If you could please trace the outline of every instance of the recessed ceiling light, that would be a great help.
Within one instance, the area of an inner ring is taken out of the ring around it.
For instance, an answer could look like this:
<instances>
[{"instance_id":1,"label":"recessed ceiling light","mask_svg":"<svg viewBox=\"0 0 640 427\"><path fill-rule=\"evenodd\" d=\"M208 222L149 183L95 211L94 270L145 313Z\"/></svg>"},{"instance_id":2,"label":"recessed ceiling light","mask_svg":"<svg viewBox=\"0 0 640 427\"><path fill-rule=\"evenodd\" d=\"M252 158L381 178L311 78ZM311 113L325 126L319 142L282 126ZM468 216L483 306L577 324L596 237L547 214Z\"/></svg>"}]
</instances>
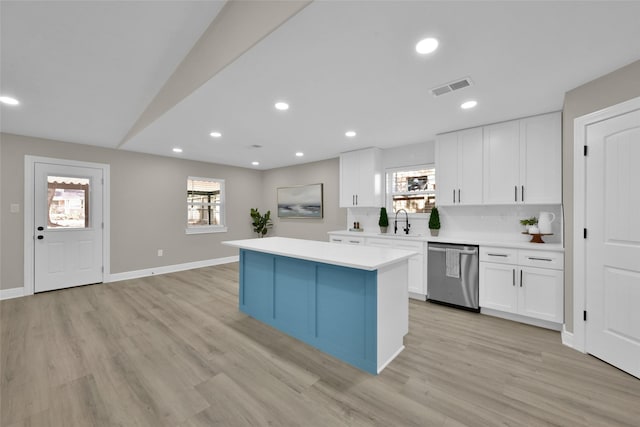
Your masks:
<instances>
[{"instance_id":1,"label":"recessed ceiling light","mask_svg":"<svg viewBox=\"0 0 640 427\"><path fill-rule=\"evenodd\" d=\"M260 163L257 161L253 161L251 164L255 166L258 166Z\"/></svg>"},{"instance_id":2,"label":"recessed ceiling light","mask_svg":"<svg viewBox=\"0 0 640 427\"><path fill-rule=\"evenodd\" d=\"M434 52L437 48L439 43L437 39L433 38L426 38L416 43L416 51L421 54L428 54Z\"/></svg>"},{"instance_id":3,"label":"recessed ceiling light","mask_svg":"<svg viewBox=\"0 0 640 427\"><path fill-rule=\"evenodd\" d=\"M356 132L354 131L347 131L346 133L345 131L345 136L350 137L354 137L356 136Z\"/></svg>"},{"instance_id":4,"label":"recessed ceiling light","mask_svg":"<svg viewBox=\"0 0 640 427\"><path fill-rule=\"evenodd\" d=\"M304 153L303 152L297 152L294 154L298 157L300 157L304 156Z\"/></svg>"},{"instance_id":5,"label":"recessed ceiling light","mask_svg":"<svg viewBox=\"0 0 640 427\"><path fill-rule=\"evenodd\" d=\"M275 103L275 108L282 111L290 109L289 108L289 104L285 102L280 101Z\"/></svg>"},{"instance_id":6,"label":"recessed ceiling light","mask_svg":"<svg viewBox=\"0 0 640 427\"><path fill-rule=\"evenodd\" d=\"M470 100L465 102L459 106L463 109L469 109L473 108L477 105L477 101L473 100Z\"/></svg>"},{"instance_id":7,"label":"recessed ceiling light","mask_svg":"<svg viewBox=\"0 0 640 427\"><path fill-rule=\"evenodd\" d=\"M8 96L0 96L0 102L4 103L2 104L13 105L18 105L19 103L20 102L16 99Z\"/></svg>"},{"instance_id":8,"label":"recessed ceiling light","mask_svg":"<svg viewBox=\"0 0 640 427\"><path fill-rule=\"evenodd\" d=\"M176 153L181 153L184 151L180 148L176 147L175 149L174 147L172 151Z\"/></svg>"},{"instance_id":9,"label":"recessed ceiling light","mask_svg":"<svg viewBox=\"0 0 640 427\"><path fill-rule=\"evenodd\" d=\"M210 133L210 136L214 138L219 138L223 135L220 132L214 131Z\"/></svg>"}]
</instances>

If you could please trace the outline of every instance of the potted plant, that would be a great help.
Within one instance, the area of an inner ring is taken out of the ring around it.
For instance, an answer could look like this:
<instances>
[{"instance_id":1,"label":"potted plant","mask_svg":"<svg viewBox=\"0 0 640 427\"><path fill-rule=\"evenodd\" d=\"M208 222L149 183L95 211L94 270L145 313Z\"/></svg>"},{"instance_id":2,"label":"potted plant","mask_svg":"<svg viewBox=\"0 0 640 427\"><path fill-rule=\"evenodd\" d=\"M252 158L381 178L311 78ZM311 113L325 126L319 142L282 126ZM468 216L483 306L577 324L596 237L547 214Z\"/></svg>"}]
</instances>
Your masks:
<instances>
[{"instance_id":1,"label":"potted plant","mask_svg":"<svg viewBox=\"0 0 640 427\"><path fill-rule=\"evenodd\" d=\"M251 212L250 215L253 220L252 224L254 232L258 233L260 238L264 237L267 233L269 228L273 225L270 218L271 213L269 209L264 215L261 215L258 209L251 208Z\"/></svg>"},{"instance_id":2,"label":"potted plant","mask_svg":"<svg viewBox=\"0 0 640 427\"><path fill-rule=\"evenodd\" d=\"M539 231L537 228L538 219L534 216L534 217L523 219L520 220L520 224L524 226L525 228L525 232L533 234L537 233Z\"/></svg>"},{"instance_id":3,"label":"potted plant","mask_svg":"<svg viewBox=\"0 0 640 427\"><path fill-rule=\"evenodd\" d=\"M431 212L429 220L429 226L430 232L432 236L438 236L439 232L439 230L441 227L438 209L437 207L433 207L431 211Z\"/></svg>"},{"instance_id":4,"label":"potted plant","mask_svg":"<svg viewBox=\"0 0 640 427\"><path fill-rule=\"evenodd\" d=\"M389 224L387 212L385 207L381 207L380 210L380 215L378 224L380 228L380 232L383 233L387 233L388 226Z\"/></svg>"}]
</instances>

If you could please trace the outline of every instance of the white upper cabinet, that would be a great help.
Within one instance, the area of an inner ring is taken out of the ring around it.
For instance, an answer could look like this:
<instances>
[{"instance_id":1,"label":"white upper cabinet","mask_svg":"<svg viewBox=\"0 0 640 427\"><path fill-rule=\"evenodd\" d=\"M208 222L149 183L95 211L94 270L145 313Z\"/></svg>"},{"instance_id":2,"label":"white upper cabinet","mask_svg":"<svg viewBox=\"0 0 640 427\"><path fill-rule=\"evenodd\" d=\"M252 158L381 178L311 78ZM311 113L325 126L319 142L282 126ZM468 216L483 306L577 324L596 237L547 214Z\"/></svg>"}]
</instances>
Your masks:
<instances>
[{"instance_id":1,"label":"white upper cabinet","mask_svg":"<svg viewBox=\"0 0 640 427\"><path fill-rule=\"evenodd\" d=\"M484 165L483 198L485 204L561 204L561 122L560 113L551 113L518 120L490 125L484 127Z\"/></svg>"},{"instance_id":2,"label":"white upper cabinet","mask_svg":"<svg viewBox=\"0 0 640 427\"><path fill-rule=\"evenodd\" d=\"M561 132L561 115L559 112L526 118L520 121L520 183L524 190L522 197L524 203L535 204L560 204L562 200L562 155Z\"/></svg>"},{"instance_id":3,"label":"white upper cabinet","mask_svg":"<svg viewBox=\"0 0 640 427\"><path fill-rule=\"evenodd\" d=\"M519 121L513 121L487 126L485 127L484 138L484 201L489 204L516 203L520 200L518 191L520 176L520 166Z\"/></svg>"},{"instance_id":4,"label":"white upper cabinet","mask_svg":"<svg viewBox=\"0 0 640 427\"><path fill-rule=\"evenodd\" d=\"M365 149L343 153L340 156L340 207L382 207L382 178L381 157L380 150L376 148Z\"/></svg>"},{"instance_id":5,"label":"white upper cabinet","mask_svg":"<svg viewBox=\"0 0 640 427\"><path fill-rule=\"evenodd\" d=\"M436 205L474 205L481 204L483 192L482 181L483 159L483 128L474 128L461 131L438 135L436 141L436 174L437 180Z\"/></svg>"}]
</instances>

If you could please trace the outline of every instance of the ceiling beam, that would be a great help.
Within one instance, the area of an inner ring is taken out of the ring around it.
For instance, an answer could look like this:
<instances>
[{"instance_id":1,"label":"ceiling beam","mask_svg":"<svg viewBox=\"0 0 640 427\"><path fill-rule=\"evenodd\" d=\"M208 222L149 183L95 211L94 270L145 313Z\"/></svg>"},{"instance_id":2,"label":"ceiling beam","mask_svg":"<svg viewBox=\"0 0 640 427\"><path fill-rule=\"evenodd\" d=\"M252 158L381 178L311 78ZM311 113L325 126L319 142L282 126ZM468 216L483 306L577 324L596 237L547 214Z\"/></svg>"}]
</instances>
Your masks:
<instances>
[{"instance_id":1,"label":"ceiling beam","mask_svg":"<svg viewBox=\"0 0 640 427\"><path fill-rule=\"evenodd\" d=\"M119 144L118 148L122 147L127 141L148 126L238 58L289 19L309 4L313 0L285 0L281 1L265 0L229 0L221 10L203 34Z\"/></svg>"}]
</instances>

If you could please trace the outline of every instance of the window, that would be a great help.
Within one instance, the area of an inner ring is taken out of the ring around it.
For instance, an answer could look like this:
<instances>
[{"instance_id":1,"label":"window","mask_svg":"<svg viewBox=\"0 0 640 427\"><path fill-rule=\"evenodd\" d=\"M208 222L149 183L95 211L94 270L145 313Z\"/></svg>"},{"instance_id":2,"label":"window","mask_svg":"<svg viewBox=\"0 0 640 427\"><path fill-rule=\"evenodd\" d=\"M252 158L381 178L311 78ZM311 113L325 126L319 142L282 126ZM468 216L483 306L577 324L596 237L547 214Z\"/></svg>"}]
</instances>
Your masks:
<instances>
[{"instance_id":1,"label":"window","mask_svg":"<svg viewBox=\"0 0 640 427\"><path fill-rule=\"evenodd\" d=\"M187 184L187 234L221 232L228 231L225 225L224 210L224 193L225 181L220 179L193 177L188 177Z\"/></svg>"},{"instance_id":2,"label":"window","mask_svg":"<svg viewBox=\"0 0 640 427\"><path fill-rule=\"evenodd\" d=\"M410 214L425 214L430 213L433 206L435 206L435 167L432 165L421 165L412 167L397 169L387 169L387 192L388 200L387 204L392 213L400 209L404 209Z\"/></svg>"}]
</instances>

